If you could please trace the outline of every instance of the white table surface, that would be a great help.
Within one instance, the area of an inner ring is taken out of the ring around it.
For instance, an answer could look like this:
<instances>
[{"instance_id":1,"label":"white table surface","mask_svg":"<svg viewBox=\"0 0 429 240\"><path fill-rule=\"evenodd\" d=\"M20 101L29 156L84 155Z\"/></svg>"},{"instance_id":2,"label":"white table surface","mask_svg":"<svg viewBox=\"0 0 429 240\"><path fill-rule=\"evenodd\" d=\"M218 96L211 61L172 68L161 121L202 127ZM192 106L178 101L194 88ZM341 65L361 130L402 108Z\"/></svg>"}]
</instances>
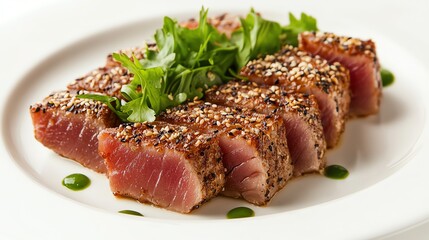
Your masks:
<instances>
[{"instance_id":1,"label":"white table surface","mask_svg":"<svg viewBox=\"0 0 429 240\"><path fill-rule=\"evenodd\" d=\"M29 13L44 8L49 8L51 5L59 2L59 0L0 0L0 25L9 23L20 17L24 16ZM408 229L398 230L398 232L389 235L381 239L385 240L418 240L429 239L429 222L426 222L412 227ZM68 0L60 0L63 1L70 1Z\"/></svg>"}]
</instances>

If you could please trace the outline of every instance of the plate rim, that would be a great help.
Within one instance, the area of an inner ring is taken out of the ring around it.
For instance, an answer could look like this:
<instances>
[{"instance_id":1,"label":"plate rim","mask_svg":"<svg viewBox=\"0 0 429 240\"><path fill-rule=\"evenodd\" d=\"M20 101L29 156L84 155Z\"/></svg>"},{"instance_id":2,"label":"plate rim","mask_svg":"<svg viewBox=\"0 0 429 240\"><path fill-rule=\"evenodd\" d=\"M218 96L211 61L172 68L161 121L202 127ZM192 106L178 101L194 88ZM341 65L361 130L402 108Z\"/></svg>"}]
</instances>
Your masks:
<instances>
[{"instance_id":1,"label":"plate rim","mask_svg":"<svg viewBox=\"0 0 429 240\"><path fill-rule=\"evenodd\" d=\"M401 175L407 175L409 170L417 161L412 161L412 164L408 164L401 169L394 173L389 177L387 179L383 180L368 188L358 192L360 194L366 195L368 192L372 192L377 189L382 188L383 185L391 185L400 182ZM69 6L72 4L65 4L61 3L51 7L50 9L46 9L24 16L17 21L9 22L6 27L12 27L23 23L27 23L32 20L35 16L45 15L52 11L61 11L65 6ZM366 236L370 236L371 237L383 235L389 233L393 231L398 231L402 229L418 223L424 221L428 221L429 217L429 209L423 209L427 212L421 216L414 218L415 221L410 221L401 225L401 229L390 229L376 230L372 232L368 231ZM258 218L233 221L234 224L238 226L243 225L243 223L247 223L266 222L262 224L270 224L272 221L279 220L278 218L284 218L283 214L280 213L275 216L262 217ZM428 125L429 121L426 115L425 118L425 129L424 129L420 139L422 142L419 147L422 147L423 143L429 142L428 132ZM83 0L74 5L74 9L77 6L95 7L102 1L98 1L90 3L85 3ZM11 86L7 86L1 90L1 100L9 99L7 92L10 87L14 87L12 83ZM19 172L19 169L12 170L15 168L18 168L18 166L13 166L2 161L1 167L5 166L8 170ZM39 183L32 182L29 178L25 180L23 180L23 184L31 187L38 188L36 185ZM342 204L350 204L350 199L342 198L333 200ZM429 151L420 149L415 158L425 158L421 155L426 155ZM331 207L333 201L329 201L321 204L325 206L316 206L321 209ZM231 224L231 220L214 220L219 222L219 224L224 225L223 227L230 229L232 229L224 224L227 222ZM9 155L8 150L4 148L5 144L2 144L1 151L1 156ZM115 218L118 216L113 216L107 217L106 214L89 211L93 213L98 216L108 218ZM47 194L50 201L58 201L58 197L54 196L51 194ZM188 223L177 223L173 220L172 222L166 221L170 224L178 224L182 226L189 225ZM286 213L292 215L297 215L296 219L300 213L298 213L301 210L296 210L297 212L293 211ZM3 112L2 110L1 122L1 126L3 131ZM68 206L75 205L77 204L73 201L73 203L67 203ZM310 207L303 212L309 211L313 211L312 207ZM122 19L122 23L126 25L127 19ZM103 23L104 28L107 28L109 23ZM63 46L67 46L69 43L63 41ZM0 31L5 27L5 25L0 25ZM130 219L134 222L135 219L127 217L123 219ZM151 222L151 220L144 219L143 222ZM429 107L426 104L426 114ZM78 211L75 207L75 212L82 212L82 210ZM41 189L38 190L47 193L48 192ZM115 220L108 220L111 222L118 222ZM32 61L36 64L38 63L33 61L38 58L36 57ZM162 16L162 11L157 13ZM428 194L426 194L425 198L429 198ZM187 229L193 226L186 226ZM128 21L133 21L133 19L128 19ZM4 139L2 138L2 143L4 143ZM195 222L190 221L193 225ZM2 101L2 105L3 105L5 101ZM1 181L4 177L0 177ZM269 229L269 225L265 227ZM183 7L177 10L183 9ZM54 52L59 49L55 49ZM51 54L47 54L48 57ZM352 236L358 236L357 234ZM2 171L0 167L0 172ZM426 179L429 179L427 176ZM217 3L219 4L223 2Z\"/></svg>"}]
</instances>

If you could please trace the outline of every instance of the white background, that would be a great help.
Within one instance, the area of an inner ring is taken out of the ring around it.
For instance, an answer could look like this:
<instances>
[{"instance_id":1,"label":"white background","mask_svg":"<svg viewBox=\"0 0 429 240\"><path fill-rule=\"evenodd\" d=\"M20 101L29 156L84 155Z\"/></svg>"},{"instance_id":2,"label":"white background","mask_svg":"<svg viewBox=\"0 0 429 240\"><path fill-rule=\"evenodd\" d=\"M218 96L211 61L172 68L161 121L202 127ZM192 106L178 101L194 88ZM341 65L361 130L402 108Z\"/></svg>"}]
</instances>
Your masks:
<instances>
[{"instance_id":1,"label":"white background","mask_svg":"<svg viewBox=\"0 0 429 240\"><path fill-rule=\"evenodd\" d=\"M12 0L0 0L0 25L7 24L14 21L16 19L26 15L34 11L38 11L39 9L48 8L53 4L58 4L58 2L63 2L68 0ZM394 240L405 239L415 240L416 239L429 239L429 223L426 223L419 226L415 226L411 229L404 230L392 236L385 238L386 239Z\"/></svg>"}]
</instances>

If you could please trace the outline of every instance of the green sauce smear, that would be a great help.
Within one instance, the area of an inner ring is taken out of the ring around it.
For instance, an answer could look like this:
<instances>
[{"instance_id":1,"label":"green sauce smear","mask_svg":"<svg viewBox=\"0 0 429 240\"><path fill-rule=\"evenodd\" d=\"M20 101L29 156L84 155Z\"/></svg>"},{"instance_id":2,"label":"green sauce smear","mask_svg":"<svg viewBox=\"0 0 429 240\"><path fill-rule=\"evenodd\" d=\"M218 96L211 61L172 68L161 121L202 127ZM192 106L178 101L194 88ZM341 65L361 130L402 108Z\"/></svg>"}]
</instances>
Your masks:
<instances>
[{"instance_id":1,"label":"green sauce smear","mask_svg":"<svg viewBox=\"0 0 429 240\"><path fill-rule=\"evenodd\" d=\"M79 173L77 173L69 175L63 179L62 184L63 185L68 188L75 191L83 190L89 186L91 182L89 178L88 177L84 175Z\"/></svg>"},{"instance_id":2,"label":"green sauce smear","mask_svg":"<svg viewBox=\"0 0 429 240\"><path fill-rule=\"evenodd\" d=\"M238 207L231 210L227 213L227 217L228 219L241 218L251 217L255 216L255 214L253 210L249 208L245 207Z\"/></svg>"},{"instance_id":3,"label":"green sauce smear","mask_svg":"<svg viewBox=\"0 0 429 240\"><path fill-rule=\"evenodd\" d=\"M382 82L383 87L386 87L393 84L395 80L395 78L394 74L390 71L384 68L381 68L381 72L380 70Z\"/></svg>"},{"instance_id":4,"label":"green sauce smear","mask_svg":"<svg viewBox=\"0 0 429 240\"><path fill-rule=\"evenodd\" d=\"M327 166L324 171L324 175L329 178L336 179L346 179L349 174L348 170L342 166L338 165L329 165L331 166Z\"/></svg>"},{"instance_id":5,"label":"green sauce smear","mask_svg":"<svg viewBox=\"0 0 429 240\"><path fill-rule=\"evenodd\" d=\"M136 211L130 210L120 210L122 211L117 211L120 213L132 215L138 216L142 216L143 217L144 215Z\"/></svg>"}]
</instances>

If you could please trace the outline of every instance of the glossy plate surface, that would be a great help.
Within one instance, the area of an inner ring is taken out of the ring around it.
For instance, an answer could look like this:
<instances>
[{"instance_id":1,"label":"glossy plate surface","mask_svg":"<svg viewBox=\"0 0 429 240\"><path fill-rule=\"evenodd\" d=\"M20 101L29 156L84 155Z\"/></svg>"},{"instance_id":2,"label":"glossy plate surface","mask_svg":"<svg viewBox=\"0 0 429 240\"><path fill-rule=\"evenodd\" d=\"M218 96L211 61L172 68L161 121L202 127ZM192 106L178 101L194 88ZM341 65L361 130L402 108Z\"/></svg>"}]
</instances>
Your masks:
<instances>
[{"instance_id":1,"label":"glossy plate surface","mask_svg":"<svg viewBox=\"0 0 429 240\"><path fill-rule=\"evenodd\" d=\"M218 237L221 231L229 231L228 236L262 238L283 235L293 239L318 237L325 238L364 238L381 236L425 220L429 218L429 176L425 173L429 167L429 123L428 116L429 102L427 98L429 64L424 57L428 50L415 47L429 34L420 31L418 39L402 36L408 31L411 36L417 36L412 22L428 21L419 5L405 7L382 1L373 4L368 8L369 1L352 9L341 5L341 1L271 2L261 3L257 1L234 5L221 1L196 2L190 1L154 3L148 2L114 4L94 1L62 4L0 27L4 42L0 47L2 55L0 62L2 67L1 110L2 144L1 148L0 175L5 195L0 201L1 220L6 220L0 231L0 236L54 238L94 237L173 236L180 235ZM104 64L105 56L115 50L141 45L143 41L151 39L154 30L162 25L162 17L166 15L182 20L197 16L199 9L203 5L210 7L210 16L225 12L246 14L252 5L262 16L287 24L287 11L298 13L303 11L316 17L322 30L365 38L371 38L376 42L381 63L396 74L396 82L384 90L380 115L348 121L341 144L337 148L328 152L328 164L341 164L351 172L346 180L337 181L314 175L294 180L275 196L267 207L256 207L239 200L218 197L189 215L183 215L128 200L113 197L105 177L58 156L35 140L28 110L29 105L40 100L52 91L64 89L67 83L93 69ZM61 185L62 178L72 173L83 173L91 179L92 185L84 191L73 192ZM256 217L250 219L226 220L226 214L231 208L246 206L254 209ZM145 218L122 215L116 212L128 208L143 213ZM402 24L411 23L399 34L391 24ZM379 17L384 15L397 17L391 22ZM417 14L408 18L405 12L412 10ZM331 15L332 7L339 14ZM367 14L362 19L362 10ZM378 14L381 9L385 15Z\"/></svg>"}]
</instances>

